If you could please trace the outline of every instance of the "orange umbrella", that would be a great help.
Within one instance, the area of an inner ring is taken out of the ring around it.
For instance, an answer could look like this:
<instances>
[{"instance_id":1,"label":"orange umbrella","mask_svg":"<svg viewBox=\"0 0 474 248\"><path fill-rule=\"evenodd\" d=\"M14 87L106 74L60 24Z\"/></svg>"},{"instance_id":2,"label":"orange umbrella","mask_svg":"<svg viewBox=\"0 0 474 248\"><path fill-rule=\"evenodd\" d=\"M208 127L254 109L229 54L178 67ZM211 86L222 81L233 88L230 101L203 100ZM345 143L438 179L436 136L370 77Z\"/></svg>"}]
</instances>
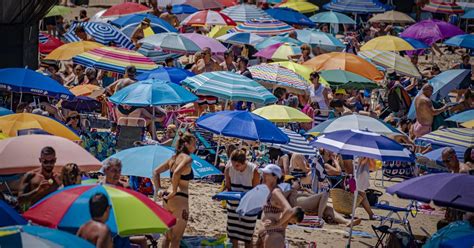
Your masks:
<instances>
[{"instance_id":1,"label":"orange umbrella","mask_svg":"<svg viewBox=\"0 0 474 248\"><path fill-rule=\"evenodd\" d=\"M307 61L302 64L311 67L314 71L331 70L343 70L351 72L375 81L383 80L383 73L377 70L375 66L370 63L362 58L350 53L338 52L331 52L333 53L328 53L317 56Z\"/></svg>"},{"instance_id":2,"label":"orange umbrella","mask_svg":"<svg viewBox=\"0 0 474 248\"><path fill-rule=\"evenodd\" d=\"M97 91L102 90L102 88L98 86L90 84L82 84L84 85L79 85L72 88L69 90L76 96L88 96L94 92Z\"/></svg>"}]
</instances>

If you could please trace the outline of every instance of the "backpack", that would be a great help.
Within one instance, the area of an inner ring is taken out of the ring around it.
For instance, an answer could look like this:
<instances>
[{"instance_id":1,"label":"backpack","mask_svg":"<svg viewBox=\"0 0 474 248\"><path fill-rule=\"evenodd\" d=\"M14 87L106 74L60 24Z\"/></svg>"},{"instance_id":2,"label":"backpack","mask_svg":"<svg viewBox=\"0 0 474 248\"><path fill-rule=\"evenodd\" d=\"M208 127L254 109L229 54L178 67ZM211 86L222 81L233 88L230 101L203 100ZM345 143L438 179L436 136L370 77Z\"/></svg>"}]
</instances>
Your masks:
<instances>
[{"instance_id":1,"label":"backpack","mask_svg":"<svg viewBox=\"0 0 474 248\"><path fill-rule=\"evenodd\" d=\"M401 86L397 84L390 89L388 93L388 105L389 109L393 112L401 112L404 114L408 113L411 103L411 99L407 91Z\"/></svg>"}]
</instances>

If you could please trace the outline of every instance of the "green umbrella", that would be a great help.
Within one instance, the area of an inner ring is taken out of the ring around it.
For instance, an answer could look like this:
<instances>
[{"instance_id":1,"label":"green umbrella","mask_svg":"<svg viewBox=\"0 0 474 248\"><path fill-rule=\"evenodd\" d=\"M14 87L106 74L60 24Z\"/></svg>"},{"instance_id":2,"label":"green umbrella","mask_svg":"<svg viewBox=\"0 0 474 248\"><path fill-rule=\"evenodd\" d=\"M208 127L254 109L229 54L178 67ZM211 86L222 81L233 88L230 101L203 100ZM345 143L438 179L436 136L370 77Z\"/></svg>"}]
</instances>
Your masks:
<instances>
[{"instance_id":1,"label":"green umbrella","mask_svg":"<svg viewBox=\"0 0 474 248\"><path fill-rule=\"evenodd\" d=\"M45 17L58 16L63 16L71 13L72 12L71 8L63 6L57 5L50 9L50 10L46 15Z\"/></svg>"},{"instance_id":2,"label":"green umbrella","mask_svg":"<svg viewBox=\"0 0 474 248\"><path fill-rule=\"evenodd\" d=\"M340 70L325 70L320 72L320 76L328 82L330 86L347 89L370 89L377 88L378 85L369 79L354 73L348 71Z\"/></svg>"}]
</instances>

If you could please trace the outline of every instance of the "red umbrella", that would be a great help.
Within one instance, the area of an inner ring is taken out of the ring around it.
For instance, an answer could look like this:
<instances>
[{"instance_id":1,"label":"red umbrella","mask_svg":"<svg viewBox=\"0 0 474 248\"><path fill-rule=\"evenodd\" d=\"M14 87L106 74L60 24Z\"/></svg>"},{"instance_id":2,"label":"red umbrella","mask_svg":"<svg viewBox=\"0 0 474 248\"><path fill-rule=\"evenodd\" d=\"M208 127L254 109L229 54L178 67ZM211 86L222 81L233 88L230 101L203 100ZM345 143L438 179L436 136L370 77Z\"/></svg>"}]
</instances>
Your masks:
<instances>
[{"instance_id":1,"label":"red umbrella","mask_svg":"<svg viewBox=\"0 0 474 248\"><path fill-rule=\"evenodd\" d=\"M198 9L203 10L216 9L220 9L224 8L224 5L220 2L217 0L187 0L182 4L187 4L192 6Z\"/></svg>"},{"instance_id":2,"label":"red umbrella","mask_svg":"<svg viewBox=\"0 0 474 248\"><path fill-rule=\"evenodd\" d=\"M186 19L181 22L182 25L221 25L236 26L236 24L231 18L226 15L219 12L208 10L203 10L190 15Z\"/></svg>"},{"instance_id":3,"label":"red umbrella","mask_svg":"<svg viewBox=\"0 0 474 248\"><path fill-rule=\"evenodd\" d=\"M137 13L142 13L152 11L149 8L141 4L131 2L127 2L125 3L124 3L113 6L105 11L102 15L104 17L112 17L112 16L116 17Z\"/></svg>"},{"instance_id":4,"label":"red umbrella","mask_svg":"<svg viewBox=\"0 0 474 248\"><path fill-rule=\"evenodd\" d=\"M217 1L226 7L229 7L234 6L238 4L238 2L234 0L219 0Z\"/></svg>"},{"instance_id":5,"label":"red umbrella","mask_svg":"<svg viewBox=\"0 0 474 248\"><path fill-rule=\"evenodd\" d=\"M43 37L47 37L47 38L46 42L39 42L39 49L40 53L45 54L49 54L50 52L64 44L61 40L53 36L46 34L42 34Z\"/></svg>"}]
</instances>

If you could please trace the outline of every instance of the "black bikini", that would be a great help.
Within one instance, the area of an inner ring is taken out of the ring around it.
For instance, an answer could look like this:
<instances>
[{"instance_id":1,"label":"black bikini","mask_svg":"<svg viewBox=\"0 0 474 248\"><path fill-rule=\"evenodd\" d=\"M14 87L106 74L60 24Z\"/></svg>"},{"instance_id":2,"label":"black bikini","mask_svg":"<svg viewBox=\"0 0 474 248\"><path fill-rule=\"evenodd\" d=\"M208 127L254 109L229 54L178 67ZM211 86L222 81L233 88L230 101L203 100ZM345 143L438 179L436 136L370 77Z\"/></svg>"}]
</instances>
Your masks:
<instances>
[{"instance_id":1,"label":"black bikini","mask_svg":"<svg viewBox=\"0 0 474 248\"><path fill-rule=\"evenodd\" d=\"M193 179L194 179L194 174L192 169L191 172L189 174L185 175L181 175L180 178L180 179L185 181L189 181ZM189 195L187 193L181 192L177 192L175 196L181 196L187 198L189 198ZM173 172L171 170L170 172L170 178L174 177L173 176ZM163 195L165 196L169 194L169 192L165 192ZM167 203L167 199L164 199L165 203Z\"/></svg>"}]
</instances>

